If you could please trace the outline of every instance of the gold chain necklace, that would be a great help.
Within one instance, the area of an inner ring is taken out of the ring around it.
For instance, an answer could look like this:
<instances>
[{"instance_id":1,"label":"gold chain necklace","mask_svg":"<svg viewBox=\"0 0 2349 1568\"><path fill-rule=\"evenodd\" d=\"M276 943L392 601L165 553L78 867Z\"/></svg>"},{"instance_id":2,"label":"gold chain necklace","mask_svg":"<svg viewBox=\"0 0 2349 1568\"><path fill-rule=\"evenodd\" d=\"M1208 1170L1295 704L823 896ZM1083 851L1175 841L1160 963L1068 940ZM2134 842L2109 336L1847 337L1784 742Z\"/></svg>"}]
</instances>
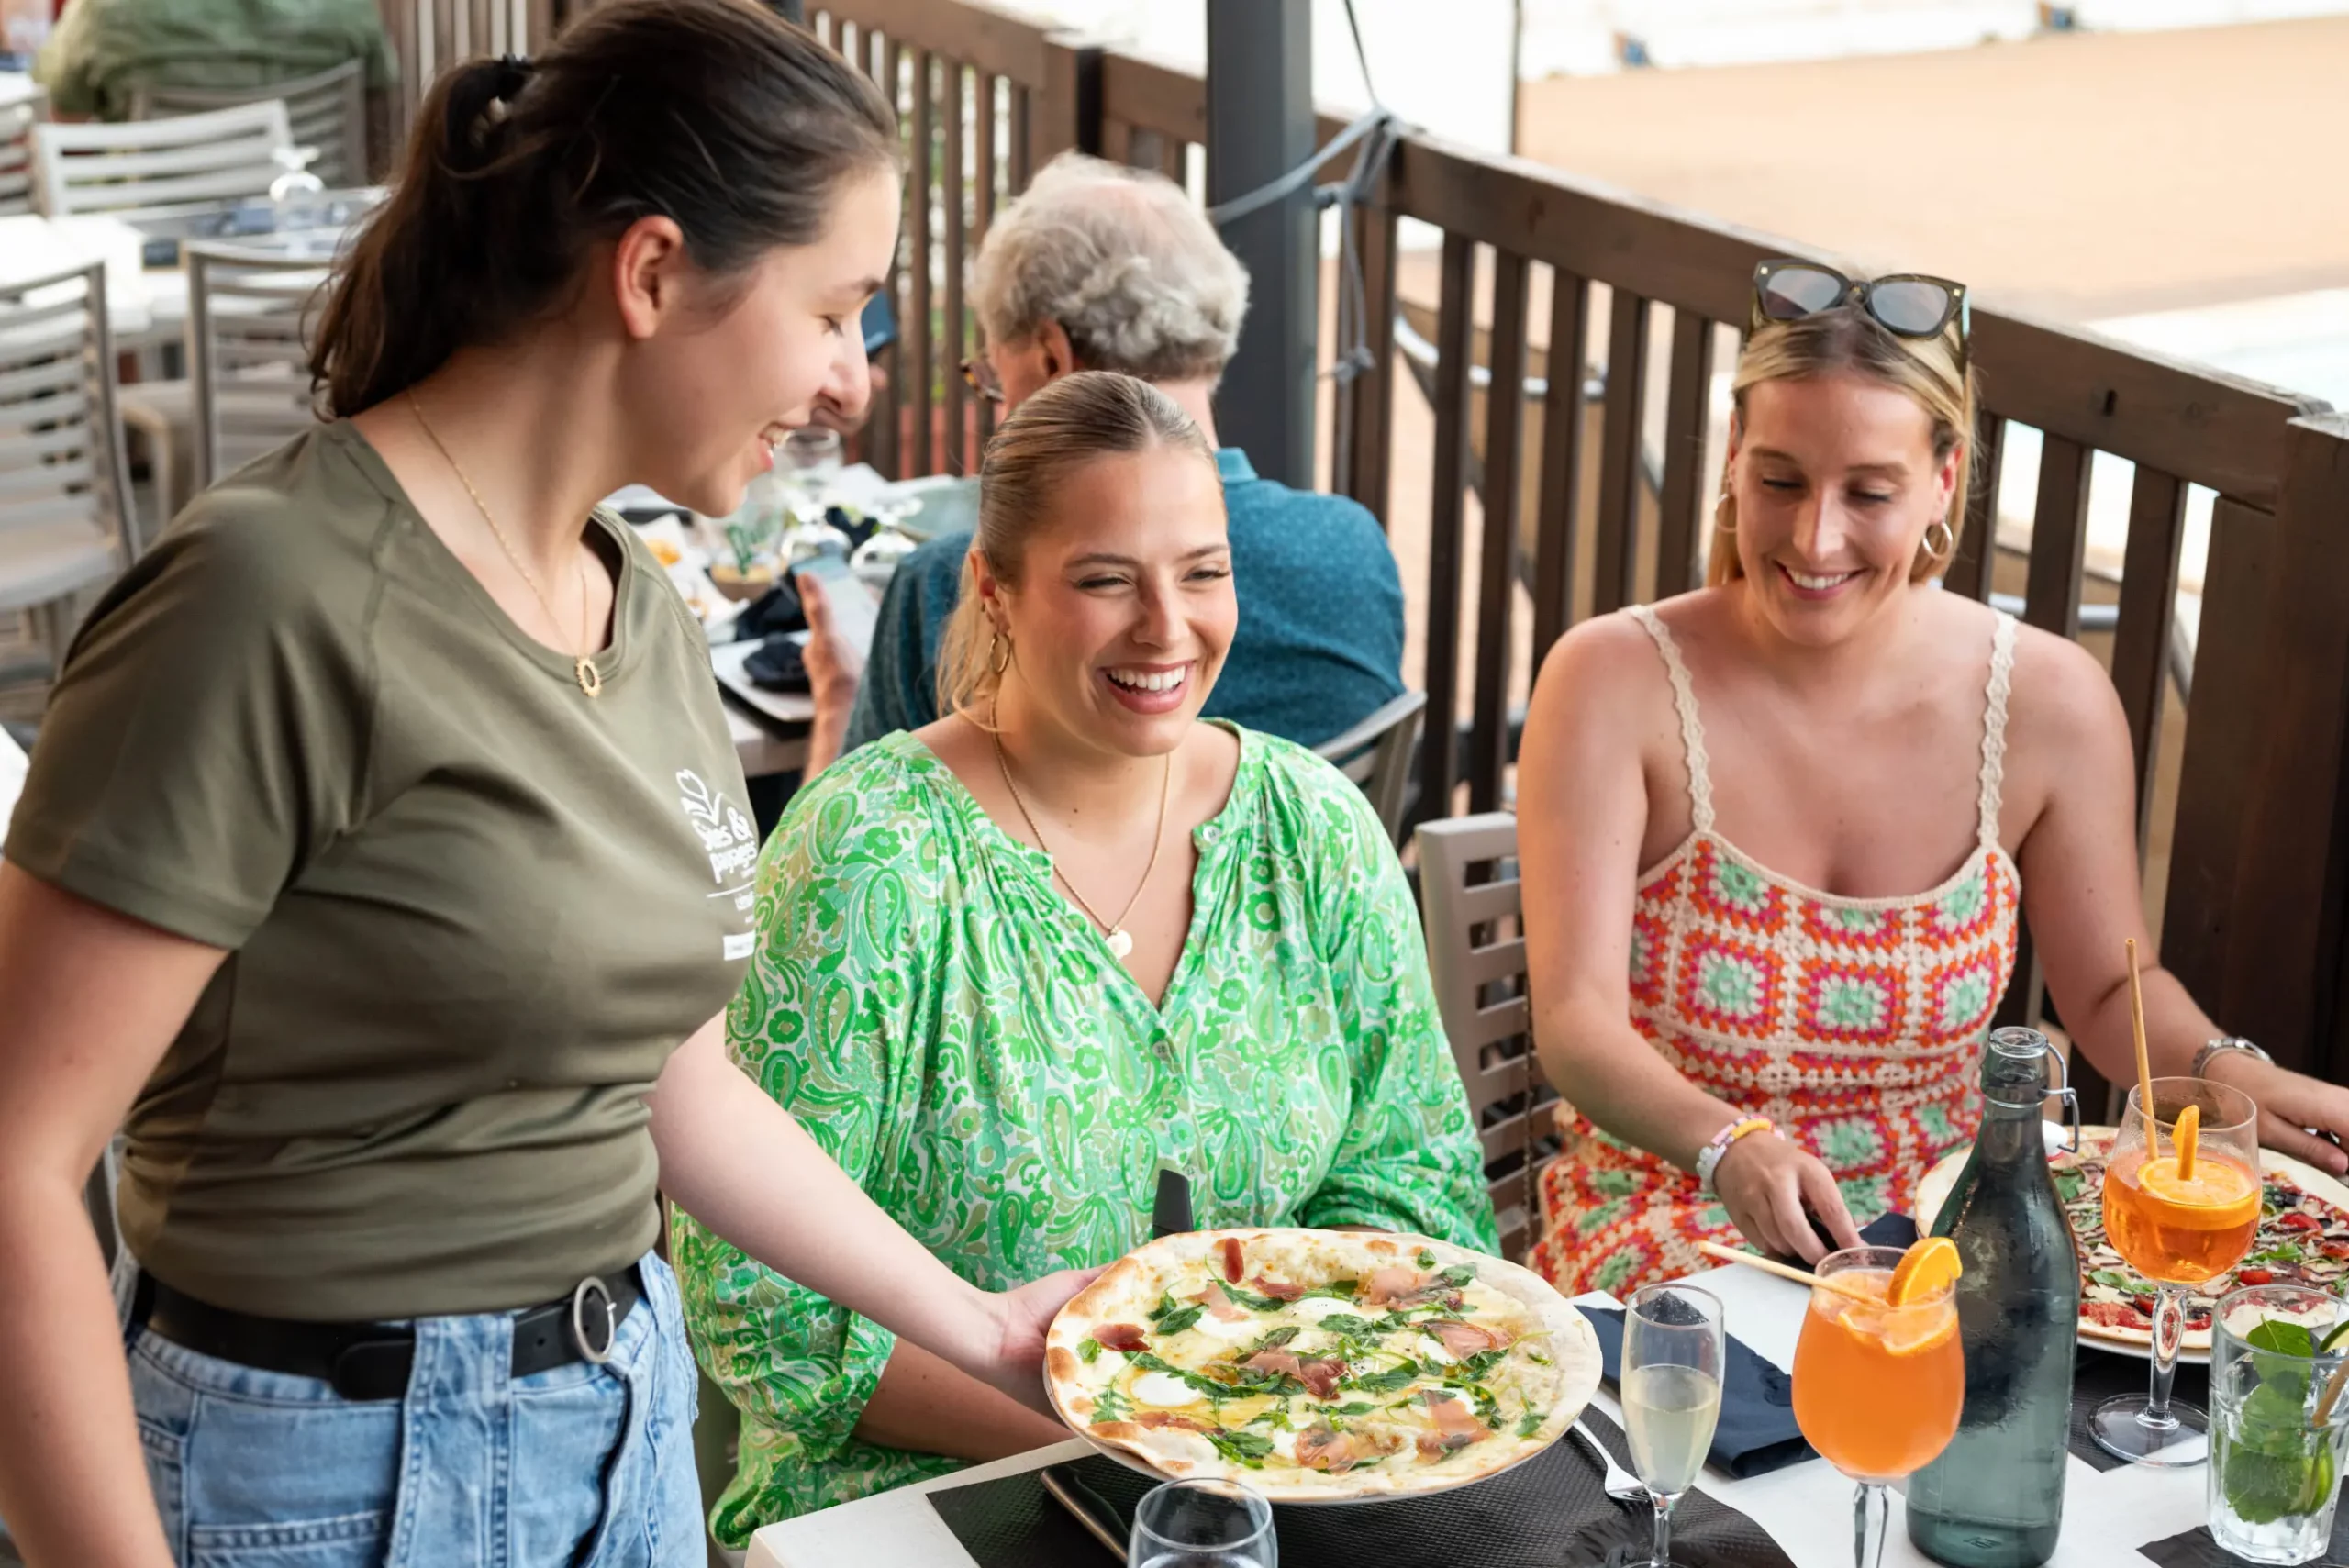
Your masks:
<instances>
[{"instance_id":1,"label":"gold chain necklace","mask_svg":"<svg viewBox=\"0 0 2349 1568\"><path fill-rule=\"evenodd\" d=\"M1010 772L998 731L990 728L989 732L1001 775L1017 808L1053 872L1086 916L1106 933L1106 946L1121 962L1131 952L1134 940L1123 925L1153 873L1163 841L1171 784L1172 752L1168 753L1163 777L1156 830L1143 875L1115 922L1104 920L1057 864Z\"/></svg>"},{"instance_id":2,"label":"gold chain necklace","mask_svg":"<svg viewBox=\"0 0 2349 1568\"><path fill-rule=\"evenodd\" d=\"M510 543L480 495L430 424L411 388L404 394L417 424L461 482L501 549L534 595L551 625L562 630L562 624L537 579ZM573 675L583 693L591 699L598 695L603 680L593 660L592 651L574 654ZM579 578L584 643L592 643L593 630L586 577L583 570Z\"/></svg>"}]
</instances>

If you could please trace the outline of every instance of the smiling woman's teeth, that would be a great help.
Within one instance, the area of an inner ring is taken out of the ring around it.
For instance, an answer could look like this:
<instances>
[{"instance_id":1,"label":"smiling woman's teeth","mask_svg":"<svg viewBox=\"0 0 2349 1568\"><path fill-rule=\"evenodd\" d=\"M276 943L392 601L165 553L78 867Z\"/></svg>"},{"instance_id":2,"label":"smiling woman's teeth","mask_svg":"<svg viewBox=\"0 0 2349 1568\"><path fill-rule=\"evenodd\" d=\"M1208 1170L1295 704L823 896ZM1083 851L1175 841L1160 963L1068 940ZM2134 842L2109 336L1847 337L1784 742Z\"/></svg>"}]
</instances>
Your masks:
<instances>
[{"instance_id":1,"label":"smiling woman's teeth","mask_svg":"<svg viewBox=\"0 0 2349 1568\"><path fill-rule=\"evenodd\" d=\"M1819 576L1805 573L1786 567L1787 574L1798 586L1807 590L1820 591L1831 588L1849 579L1855 573L1846 573Z\"/></svg>"},{"instance_id":2,"label":"smiling woman's teeth","mask_svg":"<svg viewBox=\"0 0 2349 1568\"><path fill-rule=\"evenodd\" d=\"M1143 692L1162 692L1174 689L1183 684L1187 669L1161 672L1119 669L1112 669L1107 672L1111 682L1128 689Z\"/></svg>"}]
</instances>

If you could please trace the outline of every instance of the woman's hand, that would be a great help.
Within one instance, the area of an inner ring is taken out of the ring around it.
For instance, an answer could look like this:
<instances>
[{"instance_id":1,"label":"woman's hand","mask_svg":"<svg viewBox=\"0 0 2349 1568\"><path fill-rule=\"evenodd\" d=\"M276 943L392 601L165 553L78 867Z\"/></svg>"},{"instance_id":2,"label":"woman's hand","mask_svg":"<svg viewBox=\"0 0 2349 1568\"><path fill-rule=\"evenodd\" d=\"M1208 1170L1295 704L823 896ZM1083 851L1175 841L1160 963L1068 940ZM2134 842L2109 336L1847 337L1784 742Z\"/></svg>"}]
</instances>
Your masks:
<instances>
[{"instance_id":1,"label":"woman's hand","mask_svg":"<svg viewBox=\"0 0 2349 1568\"><path fill-rule=\"evenodd\" d=\"M1713 1185L1741 1232L1766 1253L1777 1257L1799 1256L1806 1263L1817 1263L1831 1251L1820 1241L1809 1218L1815 1215L1830 1232L1837 1250L1863 1245L1830 1170L1820 1161L1774 1133L1755 1132L1732 1143L1716 1166Z\"/></svg>"},{"instance_id":2,"label":"woman's hand","mask_svg":"<svg viewBox=\"0 0 2349 1568\"><path fill-rule=\"evenodd\" d=\"M801 652L816 710L807 739L802 780L817 778L841 755L863 673L865 657L843 640L837 628L823 583L810 575L797 574L796 584L811 632Z\"/></svg>"},{"instance_id":3,"label":"woman's hand","mask_svg":"<svg viewBox=\"0 0 2349 1568\"><path fill-rule=\"evenodd\" d=\"M2206 1077L2238 1089L2251 1097L2259 1108L2259 1141L2263 1147L2274 1149L2337 1176L2349 1173L2349 1155L2329 1140L2306 1130L2311 1128L2349 1139L2349 1090L2259 1060L2246 1052L2232 1050L2213 1053L2203 1070Z\"/></svg>"},{"instance_id":4,"label":"woman's hand","mask_svg":"<svg viewBox=\"0 0 2349 1568\"><path fill-rule=\"evenodd\" d=\"M801 573L794 581L811 632L803 649L803 660L818 715L837 714L844 717L853 704L861 683L864 659L839 635L825 586L819 579Z\"/></svg>"},{"instance_id":5,"label":"woman's hand","mask_svg":"<svg viewBox=\"0 0 2349 1568\"><path fill-rule=\"evenodd\" d=\"M1063 1305L1104 1271L1099 1268L1060 1271L1007 1292L989 1294L984 1298L993 1318L995 1332L987 1340L994 1348L987 1359L962 1369L1032 1408L1058 1418L1045 1392L1043 1363L1047 1329Z\"/></svg>"}]
</instances>

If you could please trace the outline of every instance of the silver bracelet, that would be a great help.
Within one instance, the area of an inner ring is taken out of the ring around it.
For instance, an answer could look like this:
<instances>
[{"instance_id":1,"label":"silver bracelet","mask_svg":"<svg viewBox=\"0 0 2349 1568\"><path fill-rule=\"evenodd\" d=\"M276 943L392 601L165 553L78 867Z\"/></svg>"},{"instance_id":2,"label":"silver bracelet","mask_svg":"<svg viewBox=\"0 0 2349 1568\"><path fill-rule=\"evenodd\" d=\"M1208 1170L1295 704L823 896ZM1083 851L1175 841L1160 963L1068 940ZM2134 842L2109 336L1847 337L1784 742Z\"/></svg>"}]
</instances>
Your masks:
<instances>
[{"instance_id":1,"label":"silver bracelet","mask_svg":"<svg viewBox=\"0 0 2349 1568\"><path fill-rule=\"evenodd\" d=\"M2209 1063L2219 1054L2229 1051L2242 1051L2263 1062L2272 1062L2273 1058L2267 1051L2250 1040L2241 1037L2226 1036L2211 1040L2200 1047L2193 1059L2189 1076L2203 1077Z\"/></svg>"}]
</instances>

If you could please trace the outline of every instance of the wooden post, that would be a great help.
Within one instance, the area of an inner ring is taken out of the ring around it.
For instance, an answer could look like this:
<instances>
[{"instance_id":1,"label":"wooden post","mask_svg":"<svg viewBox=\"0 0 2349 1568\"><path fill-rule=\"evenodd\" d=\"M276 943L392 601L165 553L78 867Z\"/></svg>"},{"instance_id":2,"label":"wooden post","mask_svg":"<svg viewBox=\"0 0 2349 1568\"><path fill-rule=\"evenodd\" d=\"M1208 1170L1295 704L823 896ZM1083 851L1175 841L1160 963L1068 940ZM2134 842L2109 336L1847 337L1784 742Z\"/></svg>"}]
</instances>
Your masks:
<instances>
[{"instance_id":1,"label":"wooden post","mask_svg":"<svg viewBox=\"0 0 2349 1568\"><path fill-rule=\"evenodd\" d=\"M2268 592L2255 619L2213 622L2207 606L2199 641L2237 640L2260 650L2235 686L2214 691L2198 675L2192 722L2200 727L2206 708L2248 707L2255 749L2234 806L2240 822L2217 995L2197 994L2226 1028L2254 1039L2289 1066L2321 1073L2332 1068L2342 1028L2343 891L2349 862L2349 820L2343 792L2349 780L2349 416L2324 414L2291 420L2275 527Z\"/></svg>"}]
</instances>

